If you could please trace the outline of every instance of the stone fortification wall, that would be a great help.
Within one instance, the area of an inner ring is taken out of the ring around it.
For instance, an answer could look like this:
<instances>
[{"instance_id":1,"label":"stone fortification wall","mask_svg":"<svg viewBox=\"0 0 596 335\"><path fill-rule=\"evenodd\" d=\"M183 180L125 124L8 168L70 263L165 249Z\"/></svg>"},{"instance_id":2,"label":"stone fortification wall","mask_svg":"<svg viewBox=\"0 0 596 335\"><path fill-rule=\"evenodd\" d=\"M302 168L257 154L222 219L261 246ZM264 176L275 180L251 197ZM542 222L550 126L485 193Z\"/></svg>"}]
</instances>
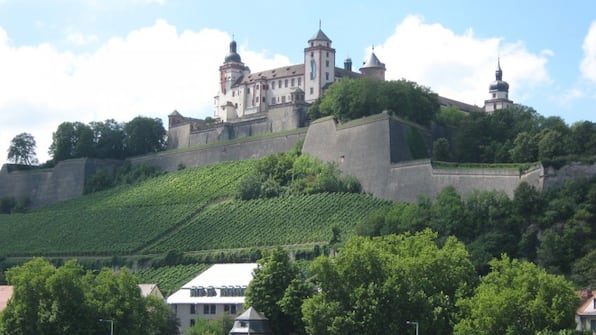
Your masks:
<instances>
[{"instance_id":1,"label":"stone fortification wall","mask_svg":"<svg viewBox=\"0 0 596 335\"><path fill-rule=\"evenodd\" d=\"M181 165L188 167L196 167L218 162L250 159L263 157L269 154L274 153L286 152L295 147L297 143L305 137L307 129L296 129L296 130L264 137L246 138L239 140L224 142L206 146L168 151L150 155L135 157L130 159L132 164L139 164L144 163L157 166L166 171L172 171L177 169Z\"/></svg>"},{"instance_id":2,"label":"stone fortification wall","mask_svg":"<svg viewBox=\"0 0 596 335\"><path fill-rule=\"evenodd\" d=\"M191 122L182 123L178 123L168 129L168 149L188 148L197 145L201 145L212 144L224 141L264 134L300 128L306 124L306 105L294 104L285 104L277 106L271 106L266 113L261 113L248 116L241 119L215 125L201 129L193 130ZM181 115L180 118L185 119Z\"/></svg>"},{"instance_id":3,"label":"stone fortification wall","mask_svg":"<svg viewBox=\"0 0 596 335\"><path fill-rule=\"evenodd\" d=\"M588 164L590 163L572 163L564 166L557 170L552 167L546 168L544 174L544 189L549 190L555 188L559 188L564 186L567 180L585 177L591 177L596 176L596 163Z\"/></svg>"},{"instance_id":4,"label":"stone fortification wall","mask_svg":"<svg viewBox=\"0 0 596 335\"><path fill-rule=\"evenodd\" d=\"M14 171L9 171L9 165L4 165L0 171L0 198L7 196L14 197L18 199L30 199L32 206L41 206L63 201L83 195L85 183L88 177L96 173L97 169L112 168L122 163L120 161L91 159L81 158L59 162L53 169L42 170Z\"/></svg>"},{"instance_id":5,"label":"stone fortification wall","mask_svg":"<svg viewBox=\"0 0 596 335\"><path fill-rule=\"evenodd\" d=\"M523 181L527 181L541 190L543 170L539 166L523 174L516 169L434 169L429 159L413 160L412 149L404 138L411 126L399 122L386 115L378 115L339 127L332 118L318 120L311 125L307 134L304 145L304 151L326 161L336 162L345 174L352 174L360 180L365 191L380 197L398 201L415 202L419 194L434 199L445 186L452 185L463 195L476 190L501 190L512 198L515 188Z\"/></svg>"}]
</instances>

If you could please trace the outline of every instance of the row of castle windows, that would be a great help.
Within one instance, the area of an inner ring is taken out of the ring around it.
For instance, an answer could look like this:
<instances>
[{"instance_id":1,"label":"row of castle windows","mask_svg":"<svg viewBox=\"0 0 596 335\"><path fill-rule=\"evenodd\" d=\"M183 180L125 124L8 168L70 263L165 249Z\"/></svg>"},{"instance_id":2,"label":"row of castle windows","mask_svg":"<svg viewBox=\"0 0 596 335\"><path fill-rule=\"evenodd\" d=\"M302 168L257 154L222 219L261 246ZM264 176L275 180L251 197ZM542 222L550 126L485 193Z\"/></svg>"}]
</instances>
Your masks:
<instances>
[{"instance_id":1,"label":"row of castle windows","mask_svg":"<svg viewBox=\"0 0 596 335\"><path fill-rule=\"evenodd\" d=\"M285 88L298 86L298 87L302 86L302 79L303 78L299 77L297 78L291 78L290 80L286 79L283 82L280 78L280 80L278 80L278 88L282 88L282 83ZM276 85L276 81L271 81L271 90L275 89ZM267 90L269 87L269 85L263 83L262 88L263 90ZM246 87L246 93L250 95L250 87ZM258 83L255 87L256 91L260 89L260 85ZM232 92L232 97L236 97L236 92L234 89ZM327 79L328 77L328 72L327 74Z\"/></svg>"}]
</instances>

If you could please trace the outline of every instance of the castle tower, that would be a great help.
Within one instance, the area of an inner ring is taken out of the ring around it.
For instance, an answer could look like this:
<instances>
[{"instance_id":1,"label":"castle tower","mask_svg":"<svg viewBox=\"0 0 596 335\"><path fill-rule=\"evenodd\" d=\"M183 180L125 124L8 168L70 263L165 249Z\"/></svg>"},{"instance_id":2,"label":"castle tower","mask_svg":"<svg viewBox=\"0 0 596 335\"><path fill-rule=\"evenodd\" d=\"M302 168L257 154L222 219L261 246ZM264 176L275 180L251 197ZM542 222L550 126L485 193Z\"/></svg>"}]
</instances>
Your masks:
<instances>
[{"instance_id":1,"label":"castle tower","mask_svg":"<svg viewBox=\"0 0 596 335\"><path fill-rule=\"evenodd\" d=\"M487 100L485 100L485 104L484 109L486 113L491 113L499 109L503 109L513 104L513 101L509 100L508 97L509 84L505 81L502 80L503 72L500 65L500 59L498 59L498 64L497 69L495 72L495 80L490 84L489 89L490 98Z\"/></svg>"},{"instance_id":2,"label":"castle tower","mask_svg":"<svg viewBox=\"0 0 596 335\"><path fill-rule=\"evenodd\" d=\"M323 90L335 81L335 50L331 46L331 41L323 32L319 27L318 32L312 38L308 40L308 47L304 49L305 83L305 101L310 102L315 101L323 94Z\"/></svg>"},{"instance_id":3,"label":"castle tower","mask_svg":"<svg viewBox=\"0 0 596 335\"><path fill-rule=\"evenodd\" d=\"M386 72L385 64L380 61L374 52L374 48L373 46L371 54L367 61L363 65L360 69L359 69L363 76L368 77L374 78L380 80L385 80L385 70Z\"/></svg>"},{"instance_id":4,"label":"castle tower","mask_svg":"<svg viewBox=\"0 0 596 335\"><path fill-rule=\"evenodd\" d=\"M344 70L349 71L351 72L352 70L352 59L348 57L344 62Z\"/></svg>"},{"instance_id":5,"label":"castle tower","mask_svg":"<svg viewBox=\"0 0 596 335\"><path fill-rule=\"evenodd\" d=\"M242 63L240 55L237 52L237 46L236 41L232 40L229 46L229 52L226 56L224 60L224 64L219 68L220 72L220 94L225 96L232 86L238 79L244 75L245 71L251 71Z\"/></svg>"}]
</instances>

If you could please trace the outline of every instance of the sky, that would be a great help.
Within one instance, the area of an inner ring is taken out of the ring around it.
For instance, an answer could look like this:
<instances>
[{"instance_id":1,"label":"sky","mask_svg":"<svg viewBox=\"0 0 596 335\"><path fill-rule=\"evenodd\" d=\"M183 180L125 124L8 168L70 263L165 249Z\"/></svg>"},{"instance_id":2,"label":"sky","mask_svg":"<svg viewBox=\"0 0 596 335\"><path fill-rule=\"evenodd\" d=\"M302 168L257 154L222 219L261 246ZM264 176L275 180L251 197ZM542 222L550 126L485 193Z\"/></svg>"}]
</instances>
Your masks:
<instances>
[{"instance_id":1,"label":"sky","mask_svg":"<svg viewBox=\"0 0 596 335\"><path fill-rule=\"evenodd\" d=\"M303 49L320 27L331 40L336 52L336 66L342 66L345 59L351 57L356 70L373 50L386 67L386 80L407 79L428 87L440 95L482 107L488 96L488 85L494 80L498 58L503 71L503 79L510 84L509 98L515 102L532 107L544 116L560 116L568 125L585 120L596 122L596 31L596 1L514 0L486 1L475 0L365 1L294 1L112 0L0 0L0 164L6 162L8 147L15 136L24 132L32 134L37 142L37 157L41 163L51 158L48 153L53 133L61 122L129 121L138 116L161 118L167 128L167 115L175 109L185 116L200 118L213 116L213 98L218 92L219 71L232 39L236 40L242 60L254 72L303 62Z\"/></svg>"}]
</instances>

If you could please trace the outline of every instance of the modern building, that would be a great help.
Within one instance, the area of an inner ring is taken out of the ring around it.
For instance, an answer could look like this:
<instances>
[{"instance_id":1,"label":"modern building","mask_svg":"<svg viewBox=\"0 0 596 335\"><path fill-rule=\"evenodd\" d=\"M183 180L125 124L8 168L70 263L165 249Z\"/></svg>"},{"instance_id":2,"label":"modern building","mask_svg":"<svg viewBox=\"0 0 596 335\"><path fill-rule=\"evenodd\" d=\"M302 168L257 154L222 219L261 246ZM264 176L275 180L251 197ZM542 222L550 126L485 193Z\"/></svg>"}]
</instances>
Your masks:
<instances>
[{"instance_id":1,"label":"modern building","mask_svg":"<svg viewBox=\"0 0 596 335\"><path fill-rule=\"evenodd\" d=\"M253 276L253 271L257 268L257 263L248 263L244 264L215 264L185 284L177 291L167 298L167 302L172 308L180 321L181 332L194 325L197 319L201 318L211 320L227 315L234 317L244 312L243 306L245 298L245 291Z\"/></svg>"},{"instance_id":2,"label":"modern building","mask_svg":"<svg viewBox=\"0 0 596 335\"><path fill-rule=\"evenodd\" d=\"M492 82L489 87L489 92L490 96L488 100L485 101L484 111L489 114L497 110L506 108L513 105L513 101L509 100L508 94L509 92L509 84L502 79L503 75L503 72L500 65L500 60L499 58L497 69L495 72L495 81Z\"/></svg>"},{"instance_id":3,"label":"modern building","mask_svg":"<svg viewBox=\"0 0 596 335\"><path fill-rule=\"evenodd\" d=\"M253 73L251 73L250 68L244 64L237 50L237 45L235 41L231 41L229 48L229 53L225 56L223 65L219 67L220 77L220 84L219 91L215 98L215 119L225 122L264 112L275 106L299 103L311 103L323 95L324 91L334 82L343 78L356 78L362 76L368 76L382 80L385 80L385 65L378 58L373 51L368 59L360 69L360 73L352 71L352 62L350 58L345 59L344 68L336 67L336 51L332 46L332 42L320 28L309 40L303 51L304 63Z\"/></svg>"}]
</instances>

